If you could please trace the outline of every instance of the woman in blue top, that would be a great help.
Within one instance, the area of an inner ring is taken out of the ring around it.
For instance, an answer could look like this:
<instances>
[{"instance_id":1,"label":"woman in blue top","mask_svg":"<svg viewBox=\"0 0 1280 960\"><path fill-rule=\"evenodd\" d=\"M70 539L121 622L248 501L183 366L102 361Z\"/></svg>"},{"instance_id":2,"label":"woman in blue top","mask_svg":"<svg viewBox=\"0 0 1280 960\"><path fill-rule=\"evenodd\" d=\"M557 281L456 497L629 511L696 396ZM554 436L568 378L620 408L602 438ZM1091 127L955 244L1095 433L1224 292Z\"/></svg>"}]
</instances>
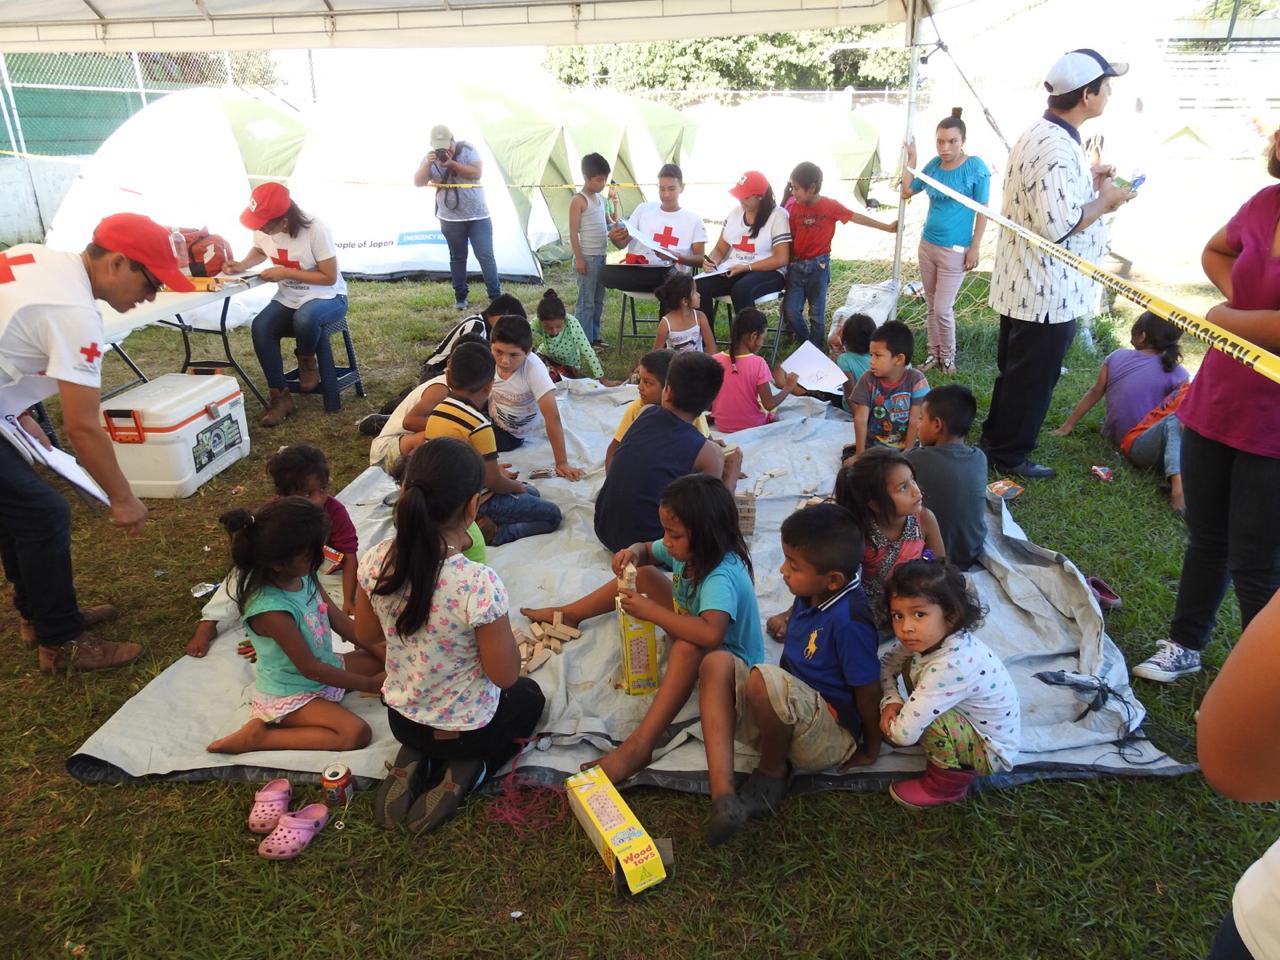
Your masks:
<instances>
[{"instance_id":1,"label":"woman in blue top","mask_svg":"<svg viewBox=\"0 0 1280 960\"><path fill-rule=\"evenodd\" d=\"M923 190L929 195L929 208L918 253L919 266L928 307L927 322L928 357L918 369L926 372L937 366L945 374L956 373L954 303L965 272L977 266L986 219L904 171L900 193L906 200ZM983 205L989 200L990 172L983 159L965 154L966 127L961 118L961 108L954 108L950 116L940 122L936 130L937 156L924 167L924 174ZM913 140L907 147L907 165L914 169L917 161L915 145Z\"/></svg>"},{"instance_id":2,"label":"woman in blue top","mask_svg":"<svg viewBox=\"0 0 1280 960\"><path fill-rule=\"evenodd\" d=\"M637 567L636 590L623 589L613 578L589 594L565 606L520 611L532 621L549 623L559 611L564 624L574 627L586 619L615 610L615 600L629 616L652 622L672 640L665 671L644 717L624 742L597 761L613 784L619 784L651 763L653 750L695 688L703 656L722 647L751 667L764 660L763 638L749 552L740 531L736 502L719 478L692 473L672 481L662 493L658 512L663 531L660 541L636 543L615 553L611 564L620 579L629 563ZM659 563L674 571L669 580Z\"/></svg>"}]
</instances>

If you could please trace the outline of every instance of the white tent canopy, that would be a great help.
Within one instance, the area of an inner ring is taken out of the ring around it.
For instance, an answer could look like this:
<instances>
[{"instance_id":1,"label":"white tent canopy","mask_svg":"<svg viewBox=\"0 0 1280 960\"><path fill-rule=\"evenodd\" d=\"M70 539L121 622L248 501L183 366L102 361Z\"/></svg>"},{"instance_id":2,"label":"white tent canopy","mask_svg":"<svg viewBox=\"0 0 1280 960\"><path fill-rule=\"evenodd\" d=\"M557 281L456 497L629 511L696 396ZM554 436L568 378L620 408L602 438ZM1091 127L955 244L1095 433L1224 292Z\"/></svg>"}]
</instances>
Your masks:
<instances>
[{"instance_id":1,"label":"white tent canopy","mask_svg":"<svg viewBox=\"0 0 1280 960\"><path fill-rule=\"evenodd\" d=\"M198 50L353 47L414 47L600 44L817 29L900 22L906 18L906 0L585 0L577 3L560 0L6 0L0 7L0 52ZM934 0L935 9L948 3Z\"/></svg>"}]
</instances>

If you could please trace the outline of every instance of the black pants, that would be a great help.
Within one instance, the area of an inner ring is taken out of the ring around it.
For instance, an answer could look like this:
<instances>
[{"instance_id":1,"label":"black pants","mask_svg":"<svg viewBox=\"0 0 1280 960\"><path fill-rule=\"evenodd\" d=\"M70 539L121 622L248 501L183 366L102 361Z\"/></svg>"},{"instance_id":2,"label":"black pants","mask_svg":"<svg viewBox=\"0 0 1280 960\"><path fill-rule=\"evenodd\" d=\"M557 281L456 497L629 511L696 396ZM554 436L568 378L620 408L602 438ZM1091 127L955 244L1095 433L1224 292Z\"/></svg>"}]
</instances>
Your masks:
<instances>
[{"instance_id":1,"label":"black pants","mask_svg":"<svg viewBox=\"0 0 1280 960\"><path fill-rule=\"evenodd\" d=\"M714 329L717 307L715 297L727 295L731 297L734 313L754 305L756 299L769 293L781 292L785 283L785 276L777 270L742 273L732 277L724 273L697 277L696 285L702 299L700 308L707 317L710 325Z\"/></svg>"},{"instance_id":2,"label":"black pants","mask_svg":"<svg viewBox=\"0 0 1280 960\"><path fill-rule=\"evenodd\" d=\"M1020 320L1001 315L997 356L998 372L987 417L983 425L981 444L991 465L1001 469L1011 469L1022 465L1037 445L1037 437L1049 408L1053 391L1060 377L1062 362L1075 335L1076 321L1052 324Z\"/></svg>"},{"instance_id":3,"label":"black pants","mask_svg":"<svg viewBox=\"0 0 1280 960\"><path fill-rule=\"evenodd\" d=\"M14 585L15 605L20 615L33 623L39 642L47 647L62 644L81 636L84 628L74 589L70 539L70 508L66 500L52 487L43 480L7 440L0 439L0 556L6 578Z\"/></svg>"},{"instance_id":4,"label":"black pants","mask_svg":"<svg viewBox=\"0 0 1280 960\"><path fill-rule=\"evenodd\" d=\"M1234 582L1243 627L1247 626L1280 587L1280 506L1276 498L1280 490L1280 460L1242 452L1183 427L1181 464L1189 537L1185 552L1170 638L1184 647L1200 651L1206 647L1229 581Z\"/></svg>"},{"instance_id":5,"label":"black pants","mask_svg":"<svg viewBox=\"0 0 1280 960\"><path fill-rule=\"evenodd\" d=\"M496 448L498 452L503 453L512 451L523 445L523 439L515 436L507 431L503 428L494 423L493 430L495 436Z\"/></svg>"},{"instance_id":6,"label":"black pants","mask_svg":"<svg viewBox=\"0 0 1280 960\"><path fill-rule=\"evenodd\" d=\"M599 276L604 287L629 293L653 293L672 273L672 269L664 267L614 264L605 266Z\"/></svg>"},{"instance_id":7,"label":"black pants","mask_svg":"<svg viewBox=\"0 0 1280 960\"><path fill-rule=\"evenodd\" d=\"M1211 945L1207 960L1254 960L1253 956L1244 943L1239 933L1234 918L1233 912L1229 910L1223 920Z\"/></svg>"},{"instance_id":8,"label":"black pants","mask_svg":"<svg viewBox=\"0 0 1280 960\"><path fill-rule=\"evenodd\" d=\"M398 742L430 758L446 761L465 760L480 760L484 762L489 775L493 775L520 751L521 742L532 735L543 710L545 698L536 681L528 677L521 677L509 688L501 692L497 711L489 724L480 729L462 732L452 739L438 739L433 728L408 719L392 708L388 708L388 719L391 732Z\"/></svg>"}]
</instances>

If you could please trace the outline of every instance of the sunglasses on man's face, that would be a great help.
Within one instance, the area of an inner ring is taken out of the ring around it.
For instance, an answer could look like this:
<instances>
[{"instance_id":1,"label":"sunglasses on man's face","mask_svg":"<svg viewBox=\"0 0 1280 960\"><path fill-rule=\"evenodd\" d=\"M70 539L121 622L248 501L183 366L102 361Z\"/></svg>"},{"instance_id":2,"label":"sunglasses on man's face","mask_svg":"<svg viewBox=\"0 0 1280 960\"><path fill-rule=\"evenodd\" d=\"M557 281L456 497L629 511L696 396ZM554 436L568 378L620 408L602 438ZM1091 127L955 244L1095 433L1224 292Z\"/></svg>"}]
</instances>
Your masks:
<instances>
[{"instance_id":1,"label":"sunglasses on man's face","mask_svg":"<svg viewBox=\"0 0 1280 960\"><path fill-rule=\"evenodd\" d=\"M136 271L142 273L150 288L151 294L158 294L163 284L147 270L145 266L135 261L130 260L131 267Z\"/></svg>"}]
</instances>

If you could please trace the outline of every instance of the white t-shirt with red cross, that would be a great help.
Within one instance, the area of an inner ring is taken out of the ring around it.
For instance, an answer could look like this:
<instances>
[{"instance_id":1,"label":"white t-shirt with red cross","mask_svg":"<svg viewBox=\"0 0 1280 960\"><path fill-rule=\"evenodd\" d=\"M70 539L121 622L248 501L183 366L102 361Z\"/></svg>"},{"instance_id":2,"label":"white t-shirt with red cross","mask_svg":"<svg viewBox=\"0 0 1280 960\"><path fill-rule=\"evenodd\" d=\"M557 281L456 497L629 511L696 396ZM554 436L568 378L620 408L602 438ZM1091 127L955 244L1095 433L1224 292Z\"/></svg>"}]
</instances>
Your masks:
<instances>
[{"instance_id":1,"label":"white t-shirt with red cross","mask_svg":"<svg viewBox=\"0 0 1280 960\"><path fill-rule=\"evenodd\" d=\"M649 265L668 267L672 265L656 255L653 248L660 248L675 256L692 256L694 243L705 243L708 237L701 216L684 208L665 212L659 202L649 201L636 206L628 220L627 229L633 238L640 237L645 243L640 243L633 239L626 249L627 255L636 255L644 257ZM690 268L681 264L678 269L683 272L688 272Z\"/></svg>"},{"instance_id":2,"label":"white t-shirt with red cross","mask_svg":"<svg viewBox=\"0 0 1280 960\"><path fill-rule=\"evenodd\" d=\"M274 265L308 271L315 270L319 262L336 257L337 253L329 229L319 220L313 218L309 227L301 229L296 237L290 236L287 231L269 235L255 230L253 237L254 246L267 255ZM340 271L334 285L315 285L292 280L280 281L274 300L291 309L295 309L312 300L333 298L347 293L347 286Z\"/></svg>"},{"instance_id":3,"label":"white t-shirt with red cross","mask_svg":"<svg viewBox=\"0 0 1280 960\"><path fill-rule=\"evenodd\" d=\"M750 236L750 228L746 223L743 209L738 205L727 215L721 236L730 246L720 265L724 269L736 263L752 263L771 256L776 245L791 242L792 236L787 212L780 207L776 207L754 238ZM778 272L785 272L785 267L780 267Z\"/></svg>"},{"instance_id":4,"label":"white t-shirt with red cross","mask_svg":"<svg viewBox=\"0 0 1280 960\"><path fill-rule=\"evenodd\" d=\"M80 253L57 251L35 244L19 244L0 253L0 417L18 415L57 392L59 380L96 388L101 385L101 361L105 347L102 321Z\"/></svg>"}]
</instances>

